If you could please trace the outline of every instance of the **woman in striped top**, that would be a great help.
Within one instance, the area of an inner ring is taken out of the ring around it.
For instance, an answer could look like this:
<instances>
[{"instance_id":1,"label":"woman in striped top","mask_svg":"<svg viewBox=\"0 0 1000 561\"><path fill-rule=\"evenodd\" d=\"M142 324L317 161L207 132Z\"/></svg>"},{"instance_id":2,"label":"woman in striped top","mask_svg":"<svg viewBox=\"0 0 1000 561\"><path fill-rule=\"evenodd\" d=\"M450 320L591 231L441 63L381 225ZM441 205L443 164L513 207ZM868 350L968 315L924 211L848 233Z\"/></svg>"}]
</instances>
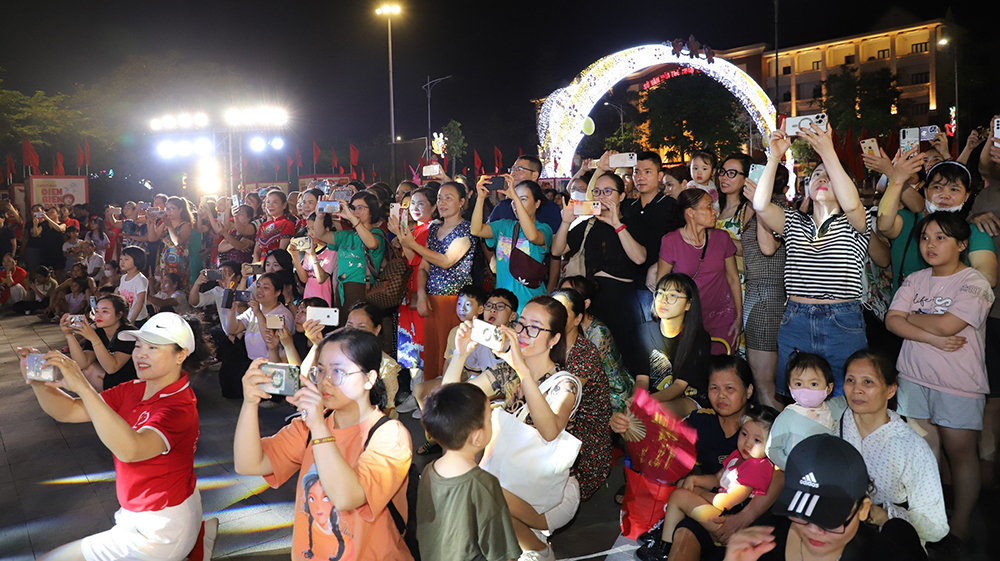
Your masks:
<instances>
[{"instance_id":1,"label":"woman in striped top","mask_svg":"<svg viewBox=\"0 0 1000 561\"><path fill-rule=\"evenodd\" d=\"M811 130L803 130L800 134L814 149L822 161L811 174L809 194L813 204L812 216L794 209L783 209L771 201L776 169L791 140L783 130L771 134L768 163L754 196L754 207L764 225L773 231L782 233L786 248L784 283L789 300L778 333L777 391L786 394L785 363L791 351L796 350L818 354L830 361L835 377L834 395L843 395L844 362L854 351L867 345L864 321L858 299L861 295L869 238L874 228L874 215L867 213L860 200L857 188L840 163L833 147L830 130L823 131L813 125Z\"/></svg>"}]
</instances>

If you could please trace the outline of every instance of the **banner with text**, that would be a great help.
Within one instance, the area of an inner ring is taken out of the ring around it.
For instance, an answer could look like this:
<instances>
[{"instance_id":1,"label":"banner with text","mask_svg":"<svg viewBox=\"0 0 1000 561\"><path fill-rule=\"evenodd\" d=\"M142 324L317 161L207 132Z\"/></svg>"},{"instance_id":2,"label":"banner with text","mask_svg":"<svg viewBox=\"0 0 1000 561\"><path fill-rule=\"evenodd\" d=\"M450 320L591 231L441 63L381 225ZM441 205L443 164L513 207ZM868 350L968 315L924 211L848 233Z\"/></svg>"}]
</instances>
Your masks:
<instances>
[{"instance_id":1,"label":"banner with text","mask_svg":"<svg viewBox=\"0 0 1000 561\"><path fill-rule=\"evenodd\" d=\"M47 176L30 176L30 185L28 192L30 205L39 204L48 207L64 204L71 205L88 203L89 199L87 176L61 176L57 177Z\"/></svg>"}]
</instances>

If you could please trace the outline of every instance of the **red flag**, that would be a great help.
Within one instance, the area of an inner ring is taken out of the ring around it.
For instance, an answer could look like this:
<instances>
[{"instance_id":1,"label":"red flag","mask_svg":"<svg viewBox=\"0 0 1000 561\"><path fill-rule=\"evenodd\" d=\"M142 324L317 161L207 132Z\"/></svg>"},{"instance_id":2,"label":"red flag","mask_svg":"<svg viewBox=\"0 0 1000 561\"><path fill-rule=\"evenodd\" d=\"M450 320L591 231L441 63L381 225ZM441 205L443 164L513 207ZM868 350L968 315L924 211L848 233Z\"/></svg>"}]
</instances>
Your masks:
<instances>
[{"instance_id":1,"label":"red flag","mask_svg":"<svg viewBox=\"0 0 1000 561\"><path fill-rule=\"evenodd\" d=\"M61 152L57 152L56 161L57 165L55 171L57 175L62 176L66 175L64 168L64 157Z\"/></svg>"},{"instance_id":2,"label":"red flag","mask_svg":"<svg viewBox=\"0 0 1000 561\"><path fill-rule=\"evenodd\" d=\"M313 150L314 166L317 164L321 153L321 151L316 142L314 140L313 145Z\"/></svg>"},{"instance_id":3,"label":"red flag","mask_svg":"<svg viewBox=\"0 0 1000 561\"><path fill-rule=\"evenodd\" d=\"M291 156L287 156L287 167L286 172L290 178L290 169L292 166L294 162Z\"/></svg>"},{"instance_id":4,"label":"red flag","mask_svg":"<svg viewBox=\"0 0 1000 561\"><path fill-rule=\"evenodd\" d=\"M342 166L337 166L338 172L338 174L342 175L344 174L344 170Z\"/></svg>"},{"instance_id":5,"label":"red flag","mask_svg":"<svg viewBox=\"0 0 1000 561\"><path fill-rule=\"evenodd\" d=\"M280 161L277 157L275 160L275 173L277 174L280 170Z\"/></svg>"},{"instance_id":6,"label":"red flag","mask_svg":"<svg viewBox=\"0 0 1000 561\"><path fill-rule=\"evenodd\" d=\"M342 168L339 168L337 154L334 148L333 147L331 148L332 154L332 163L333 169L337 169L338 167L340 170L341 175L343 172Z\"/></svg>"},{"instance_id":7,"label":"red flag","mask_svg":"<svg viewBox=\"0 0 1000 561\"><path fill-rule=\"evenodd\" d=\"M364 182L365 182L365 175L364 170L365 169L361 168L361 181Z\"/></svg>"},{"instance_id":8,"label":"red flag","mask_svg":"<svg viewBox=\"0 0 1000 561\"><path fill-rule=\"evenodd\" d=\"M40 166L39 156L34 149L29 140L25 139L22 142L22 160L25 166L34 166L37 170Z\"/></svg>"},{"instance_id":9,"label":"red flag","mask_svg":"<svg viewBox=\"0 0 1000 561\"><path fill-rule=\"evenodd\" d=\"M467 166L463 168L463 174L466 175L468 174L468 168Z\"/></svg>"},{"instance_id":10,"label":"red flag","mask_svg":"<svg viewBox=\"0 0 1000 561\"><path fill-rule=\"evenodd\" d=\"M445 172L446 174L447 172L449 160L447 156L448 155L443 155L443 164Z\"/></svg>"},{"instance_id":11,"label":"red flag","mask_svg":"<svg viewBox=\"0 0 1000 561\"><path fill-rule=\"evenodd\" d=\"M75 166L78 168L82 168L84 164L85 159L84 155L83 150L80 144L78 143L77 165Z\"/></svg>"},{"instance_id":12,"label":"red flag","mask_svg":"<svg viewBox=\"0 0 1000 561\"><path fill-rule=\"evenodd\" d=\"M351 166L357 166L359 158L359 152L357 148L352 144L349 145L350 153L350 162Z\"/></svg>"},{"instance_id":13,"label":"red flag","mask_svg":"<svg viewBox=\"0 0 1000 561\"><path fill-rule=\"evenodd\" d=\"M418 165L418 170L420 170L422 174L422 168L426 165L425 159L422 156L419 160Z\"/></svg>"},{"instance_id":14,"label":"red flag","mask_svg":"<svg viewBox=\"0 0 1000 561\"><path fill-rule=\"evenodd\" d=\"M521 158L519 157L523 156L523 151L520 146L519 148L518 157Z\"/></svg>"},{"instance_id":15,"label":"red flag","mask_svg":"<svg viewBox=\"0 0 1000 561\"><path fill-rule=\"evenodd\" d=\"M85 136L84 144L85 164L90 167L91 159L91 155L89 143L87 138Z\"/></svg>"},{"instance_id":16,"label":"red flag","mask_svg":"<svg viewBox=\"0 0 1000 561\"><path fill-rule=\"evenodd\" d=\"M474 148L474 170L477 175L481 173L482 169L482 163L477 151Z\"/></svg>"},{"instance_id":17,"label":"red flag","mask_svg":"<svg viewBox=\"0 0 1000 561\"><path fill-rule=\"evenodd\" d=\"M14 176L16 171L16 167L14 158L13 154L9 152L6 157L7 178Z\"/></svg>"},{"instance_id":18,"label":"red flag","mask_svg":"<svg viewBox=\"0 0 1000 561\"><path fill-rule=\"evenodd\" d=\"M373 164L372 173L372 177L373 181L375 181L377 176L374 165Z\"/></svg>"},{"instance_id":19,"label":"red flag","mask_svg":"<svg viewBox=\"0 0 1000 561\"><path fill-rule=\"evenodd\" d=\"M298 167L302 167L302 160L299 148L297 146L295 152L296 166Z\"/></svg>"},{"instance_id":20,"label":"red flag","mask_svg":"<svg viewBox=\"0 0 1000 561\"><path fill-rule=\"evenodd\" d=\"M498 147L495 146L494 151L495 163L496 173L499 174L502 167L502 154Z\"/></svg>"}]
</instances>

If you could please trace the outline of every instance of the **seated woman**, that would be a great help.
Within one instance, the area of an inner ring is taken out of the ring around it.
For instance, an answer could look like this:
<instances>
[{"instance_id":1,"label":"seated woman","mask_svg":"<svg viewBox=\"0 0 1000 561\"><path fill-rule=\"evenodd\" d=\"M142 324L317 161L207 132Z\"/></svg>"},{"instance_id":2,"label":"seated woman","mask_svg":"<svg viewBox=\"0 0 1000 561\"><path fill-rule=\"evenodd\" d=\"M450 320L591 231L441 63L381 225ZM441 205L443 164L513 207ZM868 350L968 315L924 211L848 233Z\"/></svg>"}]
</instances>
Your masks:
<instances>
[{"instance_id":1,"label":"seated woman","mask_svg":"<svg viewBox=\"0 0 1000 561\"><path fill-rule=\"evenodd\" d=\"M870 517L873 502L866 496L871 484L863 457L854 449L833 435L815 435L801 442L789 455L787 484L784 488L774 510L776 517L771 527L756 526L742 531L729 540L725 557L726 561L794 561L826 559L846 561L855 561L875 559L882 561L921 561L927 559L927 553L921 548L914 531L905 521L896 520L879 531L862 522Z\"/></svg>"},{"instance_id":2,"label":"seated woman","mask_svg":"<svg viewBox=\"0 0 1000 561\"><path fill-rule=\"evenodd\" d=\"M922 542L937 542L948 534L949 528L937 461L927 443L895 411L888 409L888 402L897 393L897 371L890 357L872 349L862 349L851 355L846 363L845 395L850 411L841 417L837 433L861 452L874 484L871 512L866 520L881 527L889 520L899 518L907 521L914 527Z\"/></svg>"},{"instance_id":3,"label":"seated woman","mask_svg":"<svg viewBox=\"0 0 1000 561\"><path fill-rule=\"evenodd\" d=\"M345 327L357 329L371 333L381 338L383 320L383 312L376 306L367 302L358 302L352 307L347 316ZM387 397L383 412L390 418L396 419L399 415L395 410L395 397L398 390L398 377L402 367L383 350L381 363L379 369L379 377L384 385Z\"/></svg>"},{"instance_id":4,"label":"seated woman","mask_svg":"<svg viewBox=\"0 0 1000 561\"><path fill-rule=\"evenodd\" d=\"M500 327L506 341L510 343L507 350L496 353L504 362L468 381L484 391L489 399L502 398L504 411L515 414L526 406L528 414L524 422L535 427L543 439L550 442L559 437L563 430L569 430L582 393L580 380L571 374L560 370L558 364L565 356L566 349L563 335L568 317L565 307L550 296L533 297L523 308L520 317L512 323L512 327ZM519 544L526 553L536 555L538 559L554 559L551 546L540 539L544 532L552 532L567 524L575 514L580 502L580 483L571 471L560 505L540 514L526 499L504 490ZM445 372L442 384L461 383L463 366L467 357L478 344L471 340L472 323L465 322L459 326L456 338L456 351ZM539 386L551 378L556 382L543 394Z\"/></svg>"},{"instance_id":5,"label":"seated woman","mask_svg":"<svg viewBox=\"0 0 1000 561\"><path fill-rule=\"evenodd\" d=\"M259 403L270 396L257 387L272 378L258 368L265 360L256 360L243 378L243 404L235 433L234 462L237 473L262 476L275 489L298 472L292 535L292 558L297 561L316 559L412 561L412 557L393 519L392 511L406 512L407 477L413 449L408 431L400 422L387 420L378 410L386 404L385 388L377 374L382 355L381 346L375 335L355 329L344 329L327 336L314 350L308 361L315 364L302 379L303 386L289 401L303 413L275 435L261 439L258 416ZM321 508L324 516L313 515Z\"/></svg>"},{"instance_id":6,"label":"seated woman","mask_svg":"<svg viewBox=\"0 0 1000 561\"><path fill-rule=\"evenodd\" d=\"M97 299L97 305L93 312L94 326L88 321L71 324L69 315L63 316L59 326L65 334L70 355L79 366L93 387L99 391L109 389L121 383L136 379L136 369L131 357L135 342L118 339L118 332L135 328L127 322L128 305L121 296L112 294L102 296Z\"/></svg>"},{"instance_id":7,"label":"seated woman","mask_svg":"<svg viewBox=\"0 0 1000 561\"><path fill-rule=\"evenodd\" d=\"M611 434L608 429L611 413L608 384L597 348L580 331L579 326L584 316L585 304L582 296L573 289L560 289L553 292L551 296L567 308L567 320L565 339L568 350L564 362L566 370L584 382L584 391L571 433L587 445L581 450L574 468L580 483L581 500L587 500L604 484L612 467Z\"/></svg>"},{"instance_id":8,"label":"seated woman","mask_svg":"<svg viewBox=\"0 0 1000 561\"><path fill-rule=\"evenodd\" d=\"M200 322L169 313L155 315L140 331L123 331L118 336L136 342L132 355L139 380L98 393L84 375L76 361L56 351L45 354L46 364L63 374L59 382L29 382L43 410L55 420L64 423L92 423L102 442L114 456L117 497L121 507L115 514L115 527L62 546L47 554L48 559L184 559L195 545L202 523L202 507L194 470L194 455L199 435L199 419L194 392L189 383L187 371L199 371L210 352L202 333ZM21 374L26 374L27 355L38 350L19 348ZM80 397L72 398L59 388L75 392Z\"/></svg>"}]
</instances>

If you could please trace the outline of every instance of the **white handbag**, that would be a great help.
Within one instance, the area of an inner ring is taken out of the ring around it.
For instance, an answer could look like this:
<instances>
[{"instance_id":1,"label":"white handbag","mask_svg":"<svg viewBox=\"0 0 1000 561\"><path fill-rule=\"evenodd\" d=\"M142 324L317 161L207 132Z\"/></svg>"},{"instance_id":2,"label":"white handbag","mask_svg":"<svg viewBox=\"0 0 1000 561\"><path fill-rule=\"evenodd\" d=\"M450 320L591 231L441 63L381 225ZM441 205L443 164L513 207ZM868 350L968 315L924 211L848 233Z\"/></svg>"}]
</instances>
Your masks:
<instances>
[{"instance_id":1,"label":"white handbag","mask_svg":"<svg viewBox=\"0 0 1000 561\"><path fill-rule=\"evenodd\" d=\"M481 468L498 478L502 487L527 502L541 515L561 504L570 469L576 461L582 442L564 430L553 441L546 441L534 427L525 423L528 412L526 404L514 415L499 409L493 409L493 435L480 464ZM583 390L581 380L566 372L559 372L540 384L539 389L548 399L548 393L558 382L569 379L577 386L576 399L570 418L572 418L580 404Z\"/></svg>"}]
</instances>

